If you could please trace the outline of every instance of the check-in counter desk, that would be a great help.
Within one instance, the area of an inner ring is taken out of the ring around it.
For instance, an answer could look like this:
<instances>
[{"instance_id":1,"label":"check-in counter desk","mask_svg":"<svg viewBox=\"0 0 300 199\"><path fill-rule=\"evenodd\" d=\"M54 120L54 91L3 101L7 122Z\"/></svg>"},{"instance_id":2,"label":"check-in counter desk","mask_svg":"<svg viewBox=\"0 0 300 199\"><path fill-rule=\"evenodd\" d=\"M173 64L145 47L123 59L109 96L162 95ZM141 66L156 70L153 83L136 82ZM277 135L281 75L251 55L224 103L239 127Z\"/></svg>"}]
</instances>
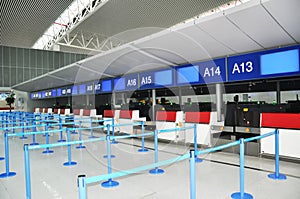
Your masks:
<instances>
[{"instance_id":1,"label":"check-in counter desk","mask_svg":"<svg viewBox=\"0 0 300 199\"><path fill-rule=\"evenodd\" d=\"M216 115L211 112L186 112L185 115L185 127L189 127L194 125L195 124L196 124L197 138L197 144L205 145L207 146L211 146L211 135L210 131L211 121L211 114ZM187 129L186 132L186 137L185 141L188 143L194 143L194 129Z\"/></svg>"},{"instance_id":2,"label":"check-in counter desk","mask_svg":"<svg viewBox=\"0 0 300 199\"><path fill-rule=\"evenodd\" d=\"M261 135L274 131L275 127L279 129L279 150L280 156L285 156L291 158L300 158L300 114L296 113L261 113ZM261 154L268 154L275 155L275 140L274 136L270 136L261 140L261 146L260 150Z\"/></svg>"},{"instance_id":3,"label":"check-in counter desk","mask_svg":"<svg viewBox=\"0 0 300 199\"><path fill-rule=\"evenodd\" d=\"M108 123L111 127L112 125L112 120L114 120L114 123L117 124L119 120L120 112L120 110L104 110L103 114L104 116L103 115L103 120L105 120L103 124L106 126ZM119 128L117 127L116 126L114 130L116 131L119 131Z\"/></svg>"},{"instance_id":4,"label":"check-in counter desk","mask_svg":"<svg viewBox=\"0 0 300 199\"><path fill-rule=\"evenodd\" d=\"M183 111L157 111L156 114L156 129L159 130L166 129L170 129L180 127L182 127L183 123ZM185 137L185 135L184 131L173 131L175 132L161 133L158 136L159 139L161 139L173 141L184 141Z\"/></svg>"},{"instance_id":5,"label":"check-in counter desk","mask_svg":"<svg viewBox=\"0 0 300 199\"><path fill-rule=\"evenodd\" d=\"M134 122L139 120L139 110L120 110L120 113L118 123L118 124L122 125L119 127L119 131L123 133L130 134L134 134L133 127L133 125L130 125L134 123ZM122 126L123 125L125 126Z\"/></svg>"}]
</instances>

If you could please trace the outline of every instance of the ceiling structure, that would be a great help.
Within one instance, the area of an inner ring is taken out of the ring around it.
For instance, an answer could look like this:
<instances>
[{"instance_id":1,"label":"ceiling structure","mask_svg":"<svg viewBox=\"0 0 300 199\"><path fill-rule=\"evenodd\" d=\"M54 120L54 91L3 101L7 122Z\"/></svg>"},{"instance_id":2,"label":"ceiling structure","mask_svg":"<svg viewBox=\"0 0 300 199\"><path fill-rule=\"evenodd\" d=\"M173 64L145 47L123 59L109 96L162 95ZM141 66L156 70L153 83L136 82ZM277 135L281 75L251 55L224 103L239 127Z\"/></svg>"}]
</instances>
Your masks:
<instances>
[{"instance_id":1,"label":"ceiling structure","mask_svg":"<svg viewBox=\"0 0 300 199\"><path fill-rule=\"evenodd\" d=\"M33 0L31 1L19 1L5 0L1 2L1 36L0 45L28 48L31 48L35 43L45 32L50 33L46 31L50 26L59 22L60 15L68 8L76 6L74 2L83 9L81 5L89 3L93 9L85 9L85 12L78 9L76 19L70 18L68 24L65 20L61 22L61 28L65 28L66 34L61 37L55 37L60 44L62 51L78 53L93 54L103 50L110 49L112 44L106 41L113 39L113 47L121 43L135 40L144 36L172 26L185 20L230 2L235 2L231 0L189 0L181 1L173 0L167 1L163 0L149 1L131 0L127 1L121 0L78 0L54 1L56 0L42 1ZM93 41L99 47L99 51L94 51L95 46L90 45L86 45L91 39L91 37L98 41ZM132 30L137 28L145 28L148 30L138 31L134 35ZM76 12L76 9L71 9L70 12ZM69 17L73 17L75 13L71 13ZM80 20L78 20L79 16L85 16ZM67 26L69 25L73 25L71 30ZM131 33L124 33L129 30ZM146 27L154 27L152 29ZM106 42L109 45L105 46Z\"/></svg>"},{"instance_id":2,"label":"ceiling structure","mask_svg":"<svg viewBox=\"0 0 300 199\"><path fill-rule=\"evenodd\" d=\"M203 18L195 19L187 23L174 26L170 28L141 28L135 27L128 22L128 24L121 23L118 18L126 15L118 15L122 12L122 8L129 9L126 4L119 4L120 8L114 10L118 16L115 20L116 27L112 28L105 21L101 22L104 18L109 17L111 13L101 12L97 12L76 27L73 31L75 32L83 28L93 27L92 31L96 31L102 27L105 34L109 33L118 35L117 39L126 40L126 44L120 45L102 52L83 60L29 81L14 86L15 89L27 91L34 91L103 78L116 76L128 73L136 72L170 66L174 66L192 62L248 52L295 44L299 44L300 40L300 26L298 25L300 0L287 0L283 2L279 0L253 0L238 6ZM139 5L143 8L137 7L130 7L134 13L136 12L143 16L143 18L137 19L129 19L130 14L124 19L132 21L142 27L149 25L146 19L149 8L146 3ZM127 31L120 33L122 26L130 27ZM181 11L174 8L169 12L175 12L173 15ZM145 15L135 10L142 9ZM156 21L165 16L160 14ZM98 24L102 22L102 26L95 25L92 27L94 23ZM109 6L107 2L99 11L104 7ZM148 21L154 21L153 16L148 16L152 19ZM114 3L119 1L111 1Z\"/></svg>"},{"instance_id":3,"label":"ceiling structure","mask_svg":"<svg viewBox=\"0 0 300 199\"><path fill-rule=\"evenodd\" d=\"M48 28L74 0L65 0L61 1L53 0L42 1L38 0L23 1L9 0L1 0L0 29L0 45L6 46L10 46L27 48L31 48L38 39Z\"/></svg>"}]
</instances>

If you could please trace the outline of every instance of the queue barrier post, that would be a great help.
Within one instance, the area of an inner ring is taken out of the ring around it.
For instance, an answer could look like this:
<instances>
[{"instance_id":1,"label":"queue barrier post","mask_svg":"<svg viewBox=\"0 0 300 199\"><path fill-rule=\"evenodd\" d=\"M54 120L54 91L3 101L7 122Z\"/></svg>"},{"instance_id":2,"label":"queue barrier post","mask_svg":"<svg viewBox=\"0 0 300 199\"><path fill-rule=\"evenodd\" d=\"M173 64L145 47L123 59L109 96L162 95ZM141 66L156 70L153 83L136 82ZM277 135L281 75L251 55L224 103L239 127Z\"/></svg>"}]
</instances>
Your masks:
<instances>
[{"instance_id":1,"label":"queue barrier post","mask_svg":"<svg viewBox=\"0 0 300 199\"><path fill-rule=\"evenodd\" d=\"M158 163L158 130L155 130L154 133L154 142L155 158L155 163ZM164 172L164 170L162 169L158 169L160 168L156 167L148 172L151 174L163 174Z\"/></svg>"},{"instance_id":2,"label":"queue barrier post","mask_svg":"<svg viewBox=\"0 0 300 199\"><path fill-rule=\"evenodd\" d=\"M87 176L83 175L78 175L77 182L78 187L79 191L79 199L87 199L87 190L85 181L85 177Z\"/></svg>"},{"instance_id":3,"label":"queue barrier post","mask_svg":"<svg viewBox=\"0 0 300 199\"><path fill-rule=\"evenodd\" d=\"M0 178L4 178L11 177L16 175L16 172L10 172L9 163L9 143L8 136L8 132L7 130L4 134L5 148L5 162L6 172L1 174L0 173Z\"/></svg>"},{"instance_id":4,"label":"queue barrier post","mask_svg":"<svg viewBox=\"0 0 300 199\"><path fill-rule=\"evenodd\" d=\"M108 174L111 174L112 173L111 156L111 148L110 141L111 143L110 136L111 135L107 135L106 139L107 147L107 156L108 170ZM119 182L112 180L112 178L109 178L108 181L103 182L101 185L102 187L107 188L115 187L119 185ZM109 130L109 126L108 124L108 129L106 130Z\"/></svg>"},{"instance_id":5,"label":"queue barrier post","mask_svg":"<svg viewBox=\"0 0 300 199\"><path fill-rule=\"evenodd\" d=\"M195 168L196 160L196 155L194 150L191 150L190 153L190 199L196 199L196 166Z\"/></svg>"},{"instance_id":6,"label":"queue barrier post","mask_svg":"<svg viewBox=\"0 0 300 199\"><path fill-rule=\"evenodd\" d=\"M194 144L195 158L196 163L199 163L203 161L203 160L197 157L198 146L197 141L197 128L196 124L193 125L194 135Z\"/></svg>"},{"instance_id":7,"label":"queue barrier post","mask_svg":"<svg viewBox=\"0 0 300 199\"><path fill-rule=\"evenodd\" d=\"M268 175L269 178L276 180L285 180L288 178L285 175L280 173L279 170L279 130L277 129L275 129L275 173L269 174Z\"/></svg>"},{"instance_id":8,"label":"queue barrier post","mask_svg":"<svg viewBox=\"0 0 300 199\"><path fill-rule=\"evenodd\" d=\"M93 119L90 115L90 134L89 138L97 138L97 137L93 135L93 127L92 129L93 125Z\"/></svg>"},{"instance_id":9,"label":"queue barrier post","mask_svg":"<svg viewBox=\"0 0 300 199\"><path fill-rule=\"evenodd\" d=\"M64 142L67 141L63 139L63 135L62 134L63 132L62 127L63 129L62 122L62 117L61 119L60 114L58 115L59 119L59 128L61 131L60 132L60 136L59 140L56 141L59 142Z\"/></svg>"},{"instance_id":10,"label":"queue barrier post","mask_svg":"<svg viewBox=\"0 0 300 199\"><path fill-rule=\"evenodd\" d=\"M107 154L102 157L105 158L115 158L116 156L111 154L111 142L110 138L108 141L106 138L106 142ZM107 137L111 138L110 137L110 126L109 124L105 125L107 126Z\"/></svg>"},{"instance_id":11,"label":"queue barrier post","mask_svg":"<svg viewBox=\"0 0 300 199\"><path fill-rule=\"evenodd\" d=\"M147 150L144 146L144 130L145 132L144 128L145 129L144 125L144 121L142 121L141 124L141 132L142 130L141 134L142 132L141 145L141 149L138 150L138 152L148 152L148 148Z\"/></svg>"},{"instance_id":12,"label":"queue barrier post","mask_svg":"<svg viewBox=\"0 0 300 199\"><path fill-rule=\"evenodd\" d=\"M253 196L251 194L247 193L244 192L244 140L242 137L240 140L240 192L236 192L231 195L231 198L236 199L253 199Z\"/></svg>"},{"instance_id":13,"label":"queue barrier post","mask_svg":"<svg viewBox=\"0 0 300 199\"><path fill-rule=\"evenodd\" d=\"M22 133L23 135L19 138L22 139L26 139L28 138L24 135L25 131L25 126L23 125L27 123L24 122L24 118L22 118L21 121L22 125L23 123L22 128Z\"/></svg>"},{"instance_id":14,"label":"queue barrier post","mask_svg":"<svg viewBox=\"0 0 300 199\"><path fill-rule=\"evenodd\" d=\"M76 162L71 160L72 159L71 156L71 146L72 145L68 144L68 161L63 164L65 166L72 166L77 164ZM71 130L67 129L67 140L68 142L72 141L70 139L70 131Z\"/></svg>"},{"instance_id":15,"label":"queue barrier post","mask_svg":"<svg viewBox=\"0 0 300 199\"><path fill-rule=\"evenodd\" d=\"M114 118L112 118L112 134L113 138L111 142L113 144L118 144L118 142L116 141L114 137L115 135L115 129Z\"/></svg>"},{"instance_id":16,"label":"queue barrier post","mask_svg":"<svg viewBox=\"0 0 300 199\"><path fill-rule=\"evenodd\" d=\"M31 199L31 187L30 166L30 158L28 146L26 143L24 146L24 159L25 171L25 175L26 191L26 199Z\"/></svg>"},{"instance_id":17,"label":"queue barrier post","mask_svg":"<svg viewBox=\"0 0 300 199\"><path fill-rule=\"evenodd\" d=\"M32 132L36 132L36 121L35 116L32 121ZM36 142L36 135L34 134L32 134L32 143L29 145L37 145L40 144Z\"/></svg>"},{"instance_id":18,"label":"queue barrier post","mask_svg":"<svg viewBox=\"0 0 300 199\"><path fill-rule=\"evenodd\" d=\"M81 130L82 126L82 121L79 121L79 141L82 141L82 128ZM83 143L81 143L75 148L78 149L82 149L87 147L81 144Z\"/></svg>"},{"instance_id":19,"label":"queue barrier post","mask_svg":"<svg viewBox=\"0 0 300 199\"><path fill-rule=\"evenodd\" d=\"M45 128L45 134L46 144L49 144L49 136L48 127L48 123L46 123ZM49 149L49 147L48 147L41 153L46 154L54 153L54 151Z\"/></svg>"}]
</instances>

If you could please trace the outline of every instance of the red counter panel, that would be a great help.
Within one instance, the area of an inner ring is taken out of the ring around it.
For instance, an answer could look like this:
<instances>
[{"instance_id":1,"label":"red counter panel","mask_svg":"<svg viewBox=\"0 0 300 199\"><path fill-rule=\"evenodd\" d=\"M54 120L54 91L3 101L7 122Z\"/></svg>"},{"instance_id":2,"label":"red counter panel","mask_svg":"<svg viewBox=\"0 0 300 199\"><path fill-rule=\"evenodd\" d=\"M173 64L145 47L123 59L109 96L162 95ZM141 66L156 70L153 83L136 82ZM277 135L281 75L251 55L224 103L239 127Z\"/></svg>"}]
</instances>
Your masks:
<instances>
[{"instance_id":1,"label":"red counter panel","mask_svg":"<svg viewBox=\"0 0 300 199\"><path fill-rule=\"evenodd\" d=\"M186 112L185 115L185 122L190 123L194 123L209 124L210 122L210 112Z\"/></svg>"},{"instance_id":2,"label":"red counter panel","mask_svg":"<svg viewBox=\"0 0 300 199\"><path fill-rule=\"evenodd\" d=\"M131 119L132 117L132 110L121 110L120 113L120 118L127 119Z\"/></svg>"},{"instance_id":3,"label":"red counter panel","mask_svg":"<svg viewBox=\"0 0 300 199\"><path fill-rule=\"evenodd\" d=\"M176 112L174 111L157 111L156 118L157 121L162 121L175 122L176 120Z\"/></svg>"},{"instance_id":4,"label":"red counter panel","mask_svg":"<svg viewBox=\"0 0 300 199\"><path fill-rule=\"evenodd\" d=\"M80 109L74 109L73 112L74 115L80 115Z\"/></svg>"},{"instance_id":5,"label":"red counter panel","mask_svg":"<svg viewBox=\"0 0 300 199\"><path fill-rule=\"evenodd\" d=\"M104 117L109 117L113 118L114 116L114 110L104 110Z\"/></svg>"},{"instance_id":6,"label":"red counter panel","mask_svg":"<svg viewBox=\"0 0 300 199\"><path fill-rule=\"evenodd\" d=\"M262 113L262 119L261 126L264 127L278 128L293 129L300 129L300 114L286 113Z\"/></svg>"},{"instance_id":7,"label":"red counter panel","mask_svg":"<svg viewBox=\"0 0 300 199\"><path fill-rule=\"evenodd\" d=\"M90 116L90 109L84 109L83 112L83 116Z\"/></svg>"}]
</instances>

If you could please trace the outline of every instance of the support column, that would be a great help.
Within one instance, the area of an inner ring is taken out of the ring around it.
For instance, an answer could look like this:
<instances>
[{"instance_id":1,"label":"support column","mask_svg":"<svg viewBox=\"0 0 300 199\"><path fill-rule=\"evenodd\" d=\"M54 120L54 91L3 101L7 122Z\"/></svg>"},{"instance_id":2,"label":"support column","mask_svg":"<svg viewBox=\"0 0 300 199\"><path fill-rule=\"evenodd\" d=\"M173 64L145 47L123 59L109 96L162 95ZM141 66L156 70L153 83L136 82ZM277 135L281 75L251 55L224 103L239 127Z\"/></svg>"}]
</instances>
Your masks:
<instances>
[{"instance_id":1,"label":"support column","mask_svg":"<svg viewBox=\"0 0 300 199\"><path fill-rule=\"evenodd\" d=\"M221 116L222 111L221 113L223 102L223 98L221 84L216 84L216 102L217 116L217 120L220 121L222 120L222 114Z\"/></svg>"},{"instance_id":2,"label":"support column","mask_svg":"<svg viewBox=\"0 0 300 199\"><path fill-rule=\"evenodd\" d=\"M116 94L114 91L112 94L112 98L111 103L112 107L115 107L116 98Z\"/></svg>"},{"instance_id":3,"label":"support column","mask_svg":"<svg viewBox=\"0 0 300 199\"><path fill-rule=\"evenodd\" d=\"M280 81L277 81L277 87L276 98L277 104L280 104L281 103L281 99L280 86Z\"/></svg>"},{"instance_id":4,"label":"support column","mask_svg":"<svg viewBox=\"0 0 300 199\"><path fill-rule=\"evenodd\" d=\"M179 105L183 105L182 102L182 89L183 88L179 87L179 93L178 91L179 99Z\"/></svg>"},{"instance_id":5,"label":"support column","mask_svg":"<svg viewBox=\"0 0 300 199\"><path fill-rule=\"evenodd\" d=\"M152 89L152 121L155 121L156 117L155 119L155 112L156 98L156 90L154 89Z\"/></svg>"}]
</instances>

